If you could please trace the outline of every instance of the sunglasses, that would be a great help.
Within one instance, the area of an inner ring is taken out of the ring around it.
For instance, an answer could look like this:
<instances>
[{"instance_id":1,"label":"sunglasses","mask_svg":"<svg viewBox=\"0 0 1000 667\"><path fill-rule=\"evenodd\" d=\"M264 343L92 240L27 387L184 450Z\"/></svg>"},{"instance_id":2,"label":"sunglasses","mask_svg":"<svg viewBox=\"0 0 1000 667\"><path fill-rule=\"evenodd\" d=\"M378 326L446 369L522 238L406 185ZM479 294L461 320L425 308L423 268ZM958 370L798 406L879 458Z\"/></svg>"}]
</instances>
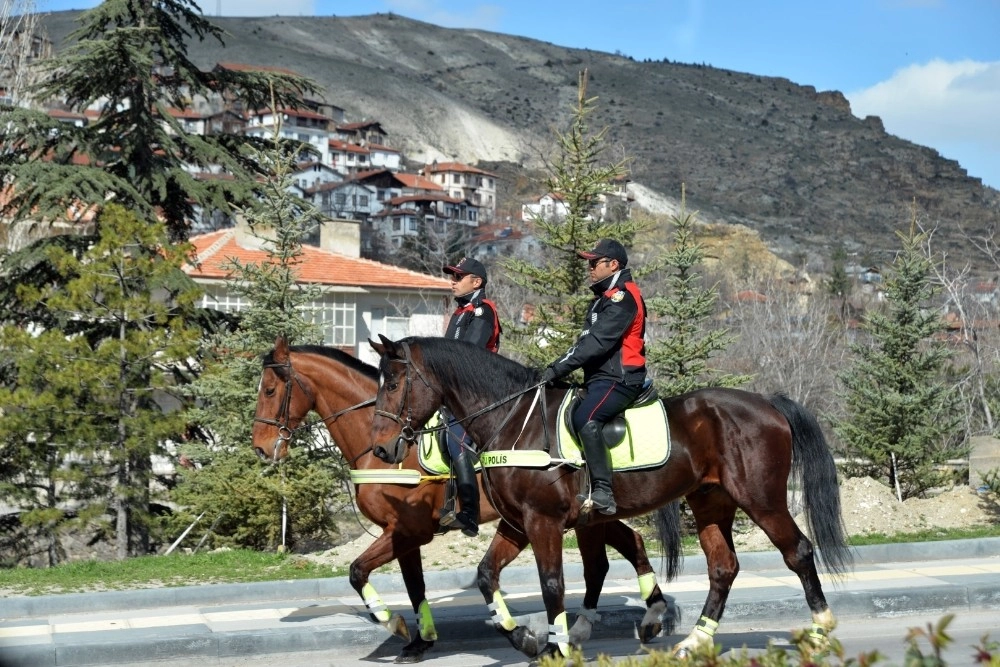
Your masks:
<instances>
[{"instance_id":1,"label":"sunglasses","mask_svg":"<svg viewBox=\"0 0 1000 667\"><path fill-rule=\"evenodd\" d=\"M588 261L589 268L595 268L602 263L610 263L611 259L607 258L596 258Z\"/></svg>"}]
</instances>

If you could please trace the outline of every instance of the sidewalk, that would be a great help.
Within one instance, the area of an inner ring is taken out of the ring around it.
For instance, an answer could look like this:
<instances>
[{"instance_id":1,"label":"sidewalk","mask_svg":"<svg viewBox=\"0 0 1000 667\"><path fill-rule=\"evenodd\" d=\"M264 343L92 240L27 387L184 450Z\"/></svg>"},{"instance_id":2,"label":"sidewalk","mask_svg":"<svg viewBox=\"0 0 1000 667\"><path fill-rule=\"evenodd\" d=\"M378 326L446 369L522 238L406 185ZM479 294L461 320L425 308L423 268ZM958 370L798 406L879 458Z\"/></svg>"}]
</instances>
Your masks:
<instances>
[{"instance_id":1,"label":"sidewalk","mask_svg":"<svg viewBox=\"0 0 1000 667\"><path fill-rule=\"evenodd\" d=\"M336 648L404 644L370 619L360 599L345 578L322 579L0 599L0 665L50 666L127 664L141 660L219 658ZM854 572L837 583L824 576L824 588L834 615L868 617L1000 608L1000 538L858 547ZM781 628L808 626L809 615L798 580L774 551L745 554L719 632L724 634L727 620L759 620ZM474 568L426 573L428 593L440 639L435 650L446 650L447 642L473 641L493 631L482 596L473 586ZM624 561L613 561L602 595L595 637L631 637L644 611L631 565ZM686 634L699 614L708 588L703 556L686 556L681 577L661 587L672 602L672 616L679 619L674 634ZM502 587L510 611L543 633L545 622L536 570L530 566L511 568L503 573ZM387 605L404 616L413 630L413 617L400 574L374 575L372 581ZM584 594L580 564L566 565L567 611L578 610Z\"/></svg>"}]
</instances>

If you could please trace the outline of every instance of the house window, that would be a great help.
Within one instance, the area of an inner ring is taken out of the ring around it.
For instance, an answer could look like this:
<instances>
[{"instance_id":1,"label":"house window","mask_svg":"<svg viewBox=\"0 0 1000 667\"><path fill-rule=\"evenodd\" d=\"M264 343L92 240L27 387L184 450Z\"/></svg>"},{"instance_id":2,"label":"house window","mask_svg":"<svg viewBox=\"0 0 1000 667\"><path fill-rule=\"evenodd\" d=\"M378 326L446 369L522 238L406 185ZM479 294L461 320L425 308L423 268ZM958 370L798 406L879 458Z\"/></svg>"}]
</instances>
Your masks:
<instances>
[{"instance_id":1,"label":"house window","mask_svg":"<svg viewBox=\"0 0 1000 667\"><path fill-rule=\"evenodd\" d=\"M302 307L304 318L319 327L322 333L325 344L346 347L351 347L355 345L355 335L356 307L353 295L333 294L326 294L321 300L310 302Z\"/></svg>"},{"instance_id":2,"label":"house window","mask_svg":"<svg viewBox=\"0 0 1000 667\"><path fill-rule=\"evenodd\" d=\"M408 230L414 232L418 231L418 222L416 218L410 217L408 220Z\"/></svg>"},{"instance_id":3,"label":"house window","mask_svg":"<svg viewBox=\"0 0 1000 667\"><path fill-rule=\"evenodd\" d=\"M228 313L234 313L248 308L250 304L249 300L245 297L231 294L222 287L211 286L207 286L201 300L201 307L220 311Z\"/></svg>"},{"instance_id":4,"label":"house window","mask_svg":"<svg viewBox=\"0 0 1000 667\"><path fill-rule=\"evenodd\" d=\"M346 193L336 193L334 198L335 204L341 206L346 203Z\"/></svg>"},{"instance_id":5,"label":"house window","mask_svg":"<svg viewBox=\"0 0 1000 667\"><path fill-rule=\"evenodd\" d=\"M401 229L401 222L399 218L394 218L392 222L392 230L395 232L399 232Z\"/></svg>"},{"instance_id":6,"label":"house window","mask_svg":"<svg viewBox=\"0 0 1000 667\"><path fill-rule=\"evenodd\" d=\"M462 183L461 182L461 176L458 174L454 174L453 177L453 183L458 184Z\"/></svg>"},{"instance_id":7,"label":"house window","mask_svg":"<svg viewBox=\"0 0 1000 667\"><path fill-rule=\"evenodd\" d=\"M360 195L359 198L359 206L362 207L368 207L369 205L369 199L368 195Z\"/></svg>"}]
</instances>

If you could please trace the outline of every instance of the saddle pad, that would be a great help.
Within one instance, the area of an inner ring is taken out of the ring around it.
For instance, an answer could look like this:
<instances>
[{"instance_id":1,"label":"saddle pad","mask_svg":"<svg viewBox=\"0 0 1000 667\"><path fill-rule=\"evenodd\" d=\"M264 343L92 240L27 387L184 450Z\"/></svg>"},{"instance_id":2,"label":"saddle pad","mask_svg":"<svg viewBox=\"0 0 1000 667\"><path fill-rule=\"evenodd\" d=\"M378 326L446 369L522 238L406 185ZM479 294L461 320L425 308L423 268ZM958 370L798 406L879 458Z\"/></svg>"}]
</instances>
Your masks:
<instances>
[{"instance_id":1,"label":"saddle pad","mask_svg":"<svg viewBox=\"0 0 1000 667\"><path fill-rule=\"evenodd\" d=\"M662 400L655 400L642 406L629 408L625 413L627 427L624 440L618 445L611 449L613 470L617 471L632 470L659 467L666 463L670 450L669 429ZM566 412L573 397L573 392L569 391L560 406L556 422L558 423L557 444L560 457L567 459L583 459L583 452L579 444L566 427Z\"/></svg>"},{"instance_id":2,"label":"saddle pad","mask_svg":"<svg viewBox=\"0 0 1000 667\"><path fill-rule=\"evenodd\" d=\"M446 456L444 443L440 440L444 435L442 430L435 430L421 433L418 442L418 460L421 467L430 474L450 475L450 458ZM443 426L440 414L436 412L428 421L423 428L428 430ZM477 461L473 467L477 470L481 469Z\"/></svg>"},{"instance_id":3,"label":"saddle pad","mask_svg":"<svg viewBox=\"0 0 1000 667\"><path fill-rule=\"evenodd\" d=\"M444 458L443 448L439 443L440 431L434 430L422 433L418 441L418 459L421 467L429 473L438 474L449 474L450 470L449 462ZM425 424L424 429L433 429L442 425L440 415L437 411Z\"/></svg>"}]
</instances>

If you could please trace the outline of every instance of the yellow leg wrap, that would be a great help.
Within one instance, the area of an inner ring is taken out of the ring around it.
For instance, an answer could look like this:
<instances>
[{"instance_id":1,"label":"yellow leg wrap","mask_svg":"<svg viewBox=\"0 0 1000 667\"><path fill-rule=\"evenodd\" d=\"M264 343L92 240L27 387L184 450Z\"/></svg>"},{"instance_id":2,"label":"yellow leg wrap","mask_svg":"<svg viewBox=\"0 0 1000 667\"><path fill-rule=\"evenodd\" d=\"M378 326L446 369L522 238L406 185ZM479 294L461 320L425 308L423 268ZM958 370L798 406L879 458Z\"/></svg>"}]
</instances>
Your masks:
<instances>
[{"instance_id":1,"label":"yellow leg wrap","mask_svg":"<svg viewBox=\"0 0 1000 667\"><path fill-rule=\"evenodd\" d=\"M430 606L428 601L425 598L420 604L418 608L418 628L419 636L426 641L436 641L438 637L431 612Z\"/></svg>"},{"instance_id":2,"label":"yellow leg wrap","mask_svg":"<svg viewBox=\"0 0 1000 667\"><path fill-rule=\"evenodd\" d=\"M566 611L560 613L549 627L549 632L548 641L557 644L561 653L564 657L568 657L570 650L569 637Z\"/></svg>"},{"instance_id":3,"label":"yellow leg wrap","mask_svg":"<svg viewBox=\"0 0 1000 667\"><path fill-rule=\"evenodd\" d=\"M387 607L383 602L377 592L371 584L367 583L362 590L362 596L368 610L380 623L387 623L390 619L390 613Z\"/></svg>"},{"instance_id":4,"label":"yellow leg wrap","mask_svg":"<svg viewBox=\"0 0 1000 667\"><path fill-rule=\"evenodd\" d=\"M656 585L655 573L648 573L638 577L638 581L641 598L644 601L648 599Z\"/></svg>"},{"instance_id":5,"label":"yellow leg wrap","mask_svg":"<svg viewBox=\"0 0 1000 667\"><path fill-rule=\"evenodd\" d=\"M704 635L709 638L713 638L718 628L718 622L715 621L705 616L701 616L695 626L694 631Z\"/></svg>"},{"instance_id":6,"label":"yellow leg wrap","mask_svg":"<svg viewBox=\"0 0 1000 667\"><path fill-rule=\"evenodd\" d=\"M517 627L516 621L511 616L499 591L495 591L493 595L493 602L488 605L488 609L493 613L493 620L507 631L511 631Z\"/></svg>"},{"instance_id":7,"label":"yellow leg wrap","mask_svg":"<svg viewBox=\"0 0 1000 667\"><path fill-rule=\"evenodd\" d=\"M814 643L826 641L828 633L826 628L819 624L813 623L812 627L809 633L809 637Z\"/></svg>"}]
</instances>

